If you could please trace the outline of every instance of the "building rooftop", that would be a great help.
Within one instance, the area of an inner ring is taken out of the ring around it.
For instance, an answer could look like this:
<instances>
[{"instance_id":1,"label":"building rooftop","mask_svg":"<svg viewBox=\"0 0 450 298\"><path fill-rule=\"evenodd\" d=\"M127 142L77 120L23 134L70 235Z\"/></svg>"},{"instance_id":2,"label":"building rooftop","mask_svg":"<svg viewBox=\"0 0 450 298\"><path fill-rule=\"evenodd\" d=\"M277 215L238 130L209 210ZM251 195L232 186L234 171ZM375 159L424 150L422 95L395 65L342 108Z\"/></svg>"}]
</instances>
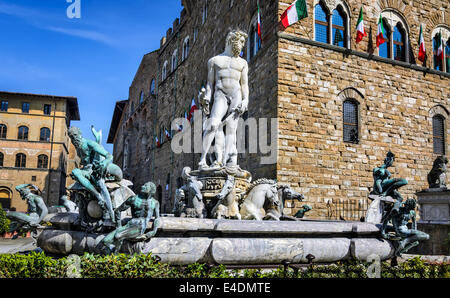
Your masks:
<instances>
[{"instance_id":1,"label":"building rooftop","mask_svg":"<svg viewBox=\"0 0 450 298\"><path fill-rule=\"evenodd\" d=\"M69 119L71 120L78 121L80 120L80 116L78 104L78 101L76 97L68 96L60 96L40 94L24 93L16 92L0 91L0 98L3 97L18 97L23 98L21 97L33 98L31 97L38 98L46 98L54 100L60 100L67 101L68 105Z\"/></svg>"},{"instance_id":2,"label":"building rooftop","mask_svg":"<svg viewBox=\"0 0 450 298\"><path fill-rule=\"evenodd\" d=\"M114 142L114 138L118 127L120 123L120 120L124 111L124 108L128 101L129 100L124 100L116 102L113 116L107 141L108 144L113 144Z\"/></svg>"}]
</instances>

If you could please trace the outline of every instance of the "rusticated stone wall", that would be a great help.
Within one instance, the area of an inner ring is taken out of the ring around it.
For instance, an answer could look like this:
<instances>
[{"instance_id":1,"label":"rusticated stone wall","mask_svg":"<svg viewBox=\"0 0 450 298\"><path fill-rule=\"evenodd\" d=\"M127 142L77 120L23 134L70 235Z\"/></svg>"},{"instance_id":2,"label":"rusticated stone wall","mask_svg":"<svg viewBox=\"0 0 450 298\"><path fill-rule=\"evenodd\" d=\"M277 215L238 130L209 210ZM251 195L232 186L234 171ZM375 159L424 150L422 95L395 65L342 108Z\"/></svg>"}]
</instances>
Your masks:
<instances>
[{"instance_id":1,"label":"rusticated stone wall","mask_svg":"<svg viewBox=\"0 0 450 298\"><path fill-rule=\"evenodd\" d=\"M255 179L262 177L274 178L305 194L306 202L315 209L306 215L310 218L359 218L338 212L338 202L351 202L365 206L373 184L372 169L382 164L388 149L396 155L396 161L390 170L394 177L406 178L410 183L401 190L405 197L413 197L415 192L427 186L426 177L436 156L433 152L432 117L437 114L449 118L449 74L432 70L432 32L437 28L450 29L449 2L445 0L428 1L379 0L375 1L337 0L323 0L324 4L332 11L340 4L348 14L349 41L347 49L314 41L314 7L319 0L307 0L309 17L284 30L279 25L280 16L292 2L291 0L261 1L263 37L263 47L249 62L250 94L249 117L278 118L278 162L272 165L261 165L260 154L240 154L239 165L252 173ZM140 67L132 86L128 107L132 101L138 102L140 89L147 90L152 76L157 78L157 96L147 98L127 123L128 146L123 151L129 160L125 174L132 178L136 188L150 179L157 184L164 212L170 211L177 180L184 166L197 167L199 154L175 154L171 151L170 142L163 137L161 147L157 148L154 141L162 126L168 129L171 121L189 111L190 103L206 80L206 60L222 52L225 44L225 37L231 27L248 31L256 12L256 0L236 1L208 1L208 17L202 23L203 1L182 1L185 9L161 41L161 48L152 54L152 61L146 62L148 73ZM408 38L409 50L407 63L379 57L375 45L378 16L386 11L403 21ZM359 144L343 142L343 101L350 97L358 102ZM362 5L364 9L364 19L368 36L359 44L355 43L357 18ZM424 65L417 60L419 28L422 23L428 57ZM190 52L186 59L182 59L183 41L190 36ZM295 213L303 203L287 202L287 211ZM169 62L167 79L160 79L164 61ZM178 50L176 66L172 72L172 54ZM446 123L446 136L448 141L449 128ZM446 140L447 153L450 146ZM193 32L198 32L195 41Z\"/></svg>"},{"instance_id":2,"label":"rusticated stone wall","mask_svg":"<svg viewBox=\"0 0 450 298\"><path fill-rule=\"evenodd\" d=\"M415 61L417 57L420 22L424 24L424 36L429 55L427 64L431 63L432 50L431 39L432 24L448 21L448 1L412 1L346 1L351 13L351 40L350 52L338 47L313 41L313 1L308 1L310 16L279 34L278 112L279 118L279 157L277 176L278 180L289 183L303 193L314 210L307 215L314 218L328 218L339 199L349 199L364 202L373 185L372 169L382 164L387 152L391 150L396 156L394 167L390 168L393 177L406 178L410 183L400 190L405 198L414 196L415 192L428 187L426 178L436 156L433 152L432 117L438 113L448 118L450 92L449 87L449 76L442 73L430 73L427 69L417 65L378 58L376 51L370 56L369 36L356 46L355 39L355 29L360 7L364 4L366 31L372 30L372 44L375 44L376 24L380 11L387 9L394 10L405 19L409 28L411 61ZM359 144L343 142L343 101L352 97L358 102L359 116ZM279 16L286 8L290 0L280 1ZM325 1L331 7L343 1ZM435 20L435 15L440 13L441 17Z\"/></svg>"}]
</instances>

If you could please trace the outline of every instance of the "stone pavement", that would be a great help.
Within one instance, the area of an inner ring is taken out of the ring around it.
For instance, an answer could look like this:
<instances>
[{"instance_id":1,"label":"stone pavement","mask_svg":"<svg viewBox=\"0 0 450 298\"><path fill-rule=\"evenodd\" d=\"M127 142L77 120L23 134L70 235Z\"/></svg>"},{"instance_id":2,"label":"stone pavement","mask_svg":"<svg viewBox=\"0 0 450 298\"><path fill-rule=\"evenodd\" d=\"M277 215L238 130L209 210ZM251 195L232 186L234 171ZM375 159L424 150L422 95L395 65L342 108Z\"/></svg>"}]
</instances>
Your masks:
<instances>
[{"instance_id":1,"label":"stone pavement","mask_svg":"<svg viewBox=\"0 0 450 298\"><path fill-rule=\"evenodd\" d=\"M34 242L32 238L21 238L14 240L2 238L0 238L0 254L12 254L20 252L29 251L34 250L36 247L33 242Z\"/></svg>"}]
</instances>

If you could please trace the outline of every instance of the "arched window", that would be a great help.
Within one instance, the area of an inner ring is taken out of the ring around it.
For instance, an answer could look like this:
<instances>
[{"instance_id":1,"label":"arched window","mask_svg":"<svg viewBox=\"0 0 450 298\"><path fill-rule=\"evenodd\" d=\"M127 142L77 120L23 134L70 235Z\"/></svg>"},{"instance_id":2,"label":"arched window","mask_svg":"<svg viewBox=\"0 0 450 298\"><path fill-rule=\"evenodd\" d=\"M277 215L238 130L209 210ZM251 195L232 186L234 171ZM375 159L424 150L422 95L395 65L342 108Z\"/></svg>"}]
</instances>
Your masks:
<instances>
[{"instance_id":1,"label":"arched window","mask_svg":"<svg viewBox=\"0 0 450 298\"><path fill-rule=\"evenodd\" d=\"M327 43L328 43L329 39L328 36L329 36L328 32L329 26L329 17L324 6L322 2L320 2L315 6L314 10L315 22L315 40L320 42Z\"/></svg>"},{"instance_id":2,"label":"arched window","mask_svg":"<svg viewBox=\"0 0 450 298\"><path fill-rule=\"evenodd\" d=\"M7 126L4 124L0 124L0 139L6 139L7 135Z\"/></svg>"},{"instance_id":3,"label":"arched window","mask_svg":"<svg viewBox=\"0 0 450 298\"><path fill-rule=\"evenodd\" d=\"M385 41L379 48L379 56L381 57L393 59L399 61L409 62L409 29L404 17L398 12L391 9L387 9L382 12L381 16L385 33L384 37Z\"/></svg>"},{"instance_id":4,"label":"arched window","mask_svg":"<svg viewBox=\"0 0 450 298\"><path fill-rule=\"evenodd\" d=\"M332 35L333 45L339 46L342 47L346 47L347 45L347 31L346 26L347 22L346 18L347 18L342 8L339 6L338 8L333 11L332 22Z\"/></svg>"},{"instance_id":5,"label":"arched window","mask_svg":"<svg viewBox=\"0 0 450 298\"><path fill-rule=\"evenodd\" d=\"M183 43L182 59L183 61L188 57L190 48L190 42L189 37L190 36L186 37Z\"/></svg>"},{"instance_id":6,"label":"arched window","mask_svg":"<svg viewBox=\"0 0 450 298\"><path fill-rule=\"evenodd\" d=\"M450 73L450 28L441 25L434 29L432 33L433 39L432 38L433 48L433 65L434 69Z\"/></svg>"},{"instance_id":7,"label":"arched window","mask_svg":"<svg viewBox=\"0 0 450 298\"><path fill-rule=\"evenodd\" d=\"M155 79L153 78L150 85L150 93L151 95L155 95L155 86L156 82L155 84Z\"/></svg>"},{"instance_id":8,"label":"arched window","mask_svg":"<svg viewBox=\"0 0 450 298\"><path fill-rule=\"evenodd\" d=\"M11 208L11 192L9 189L5 188L0 188L0 203L1 207L0 208L9 209Z\"/></svg>"},{"instance_id":9,"label":"arched window","mask_svg":"<svg viewBox=\"0 0 450 298\"><path fill-rule=\"evenodd\" d=\"M379 46L379 56L382 57L387 58L391 58L391 46L390 40L391 32L390 27L386 19L384 17L383 19L383 26L385 31L385 35L383 37L385 40L385 42Z\"/></svg>"},{"instance_id":10,"label":"arched window","mask_svg":"<svg viewBox=\"0 0 450 298\"><path fill-rule=\"evenodd\" d=\"M359 119L358 110L358 103L354 99L349 99L344 101L343 108L343 117L344 121L343 126L343 130L344 142L353 143L359 143L359 136L358 117Z\"/></svg>"},{"instance_id":11,"label":"arched window","mask_svg":"<svg viewBox=\"0 0 450 298\"><path fill-rule=\"evenodd\" d=\"M257 18L257 14L252 20L250 27L248 37L249 35L248 48L247 53L248 60L251 60L261 48L262 43L260 38L258 34Z\"/></svg>"},{"instance_id":12,"label":"arched window","mask_svg":"<svg viewBox=\"0 0 450 298\"><path fill-rule=\"evenodd\" d=\"M29 131L28 127L24 126L20 126L18 130L18 140L28 140L28 131Z\"/></svg>"},{"instance_id":13,"label":"arched window","mask_svg":"<svg viewBox=\"0 0 450 298\"><path fill-rule=\"evenodd\" d=\"M162 80L165 80L167 77L167 73L168 63L166 60L163 65L162 74Z\"/></svg>"},{"instance_id":14,"label":"arched window","mask_svg":"<svg viewBox=\"0 0 450 298\"><path fill-rule=\"evenodd\" d=\"M37 168L40 169L44 169L48 168L48 156L46 155L39 155L38 158Z\"/></svg>"},{"instance_id":15,"label":"arched window","mask_svg":"<svg viewBox=\"0 0 450 298\"><path fill-rule=\"evenodd\" d=\"M20 153L16 155L15 166L17 168L25 168L26 166L26 155L22 153Z\"/></svg>"},{"instance_id":16,"label":"arched window","mask_svg":"<svg viewBox=\"0 0 450 298\"><path fill-rule=\"evenodd\" d=\"M406 35L404 30L402 27L401 23L396 23L398 24L394 27L393 38L393 51L394 59L400 61L406 61Z\"/></svg>"},{"instance_id":17,"label":"arched window","mask_svg":"<svg viewBox=\"0 0 450 298\"><path fill-rule=\"evenodd\" d=\"M0 153L0 167L3 167L4 161L4 155L1 151Z\"/></svg>"},{"instance_id":18,"label":"arched window","mask_svg":"<svg viewBox=\"0 0 450 298\"><path fill-rule=\"evenodd\" d=\"M142 90L140 94L139 102L141 105L144 101L144 93Z\"/></svg>"},{"instance_id":19,"label":"arched window","mask_svg":"<svg viewBox=\"0 0 450 298\"><path fill-rule=\"evenodd\" d=\"M446 151L445 148L445 119L441 114L440 116L439 114L434 116L432 120L433 120L433 150L435 154L444 155L445 155Z\"/></svg>"},{"instance_id":20,"label":"arched window","mask_svg":"<svg viewBox=\"0 0 450 298\"><path fill-rule=\"evenodd\" d=\"M172 55L172 59L171 70L172 72L175 71L176 67L177 69L177 50L175 50Z\"/></svg>"},{"instance_id":21,"label":"arched window","mask_svg":"<svg viewBox=\"0 0 450 298\"><path fill-rule=\"evenodd\" d=\"M43 128L41 128L40 133L40 141L49 142L50 140L50 129L45 127Z\"/></svg>"}]
</instances>

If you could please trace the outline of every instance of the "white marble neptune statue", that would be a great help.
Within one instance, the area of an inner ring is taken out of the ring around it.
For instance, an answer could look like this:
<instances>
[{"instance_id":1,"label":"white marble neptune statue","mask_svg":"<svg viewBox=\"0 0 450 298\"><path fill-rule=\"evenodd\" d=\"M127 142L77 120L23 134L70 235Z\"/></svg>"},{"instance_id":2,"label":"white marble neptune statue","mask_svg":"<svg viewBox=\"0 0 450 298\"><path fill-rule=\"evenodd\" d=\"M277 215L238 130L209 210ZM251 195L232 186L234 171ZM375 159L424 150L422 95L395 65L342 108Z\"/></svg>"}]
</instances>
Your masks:
<instances>
[{"instance_id":1,"label":"white marble neptune statue","mask_svg":"<svg viewBox=\"0 0 450 298\"><path fill-rule=\"evenodd\" d=\"M199 169L205 169L209 168L206 161L207 154L211 148L212 142L215 141L213 152L216 158L214 162L211 166L217 168L224 166L230 167L237 166L237 132L239 117L248 110L249 89L248 84L248 65L246 60L239 56L246 42L247 34L239 30L233 30L227 35L225 51L221 54L212 58L208 62L208 75L206 88L203 89L199 95L199 99L205 113L208 118L204 123L203 132L203 143L201 159L199 163ZM213 96L212 107L210 110L210 104Z\"/></svg>"}]
</instances>

